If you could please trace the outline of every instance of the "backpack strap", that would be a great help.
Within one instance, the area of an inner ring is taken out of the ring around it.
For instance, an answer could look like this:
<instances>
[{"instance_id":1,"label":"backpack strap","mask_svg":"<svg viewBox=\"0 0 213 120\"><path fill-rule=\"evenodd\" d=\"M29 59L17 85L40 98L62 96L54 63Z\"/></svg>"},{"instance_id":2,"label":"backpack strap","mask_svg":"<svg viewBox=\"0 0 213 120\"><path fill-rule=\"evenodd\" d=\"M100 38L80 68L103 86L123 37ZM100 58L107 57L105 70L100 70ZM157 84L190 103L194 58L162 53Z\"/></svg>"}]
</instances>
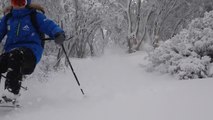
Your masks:
<instances>
[{"instance_id":1,"label":"backpack strap","mask_svg":"<svg viewBox=\"0 0 213 120\"><path fill-rule=\"evenodd\" d=\"M41 44L44 49L45 41L45 34L41 32L40 33L39 27L36 16L37 15L37 11L36 10L32 10L34 11L30 14L30 17L32 24L36 31L39 35L41 40Z\"/></svg>"},{"instance_id":2,"label":"backpack strap","mask_svg":"<svg viewBox=\"0 0 213 120\"><path fill-rule=\"evenodd\" d=\"M9 13L5 15L5 20L7 27L7 31L6 32L10 31L8 29L8 22L9 18L13 17L12 16L12 12L9 12Z\"/></svg>"},{"instance_id":3,"label":"backpack strap","mask_svg":"<svg viewBox=\"0 0 213 120\"><path fill-rule=\"evenodd\" d=\"M6 24L8 20L10 20L8 19L12 17L12 13L11 12L5 15L5 18Z\"/></svg>"},{"instance_id":4,"label":"backpack strap","mask_svg":"<svg viewBox=\"0 0 213 120\"><path fill-rule=\"evenodd\" d=\"M9 17L10 19L12 17L12 13L13 7L10 6L8 7L4 10L5 20L6 24L8 24Z\"/></svg>"}]
</instances>

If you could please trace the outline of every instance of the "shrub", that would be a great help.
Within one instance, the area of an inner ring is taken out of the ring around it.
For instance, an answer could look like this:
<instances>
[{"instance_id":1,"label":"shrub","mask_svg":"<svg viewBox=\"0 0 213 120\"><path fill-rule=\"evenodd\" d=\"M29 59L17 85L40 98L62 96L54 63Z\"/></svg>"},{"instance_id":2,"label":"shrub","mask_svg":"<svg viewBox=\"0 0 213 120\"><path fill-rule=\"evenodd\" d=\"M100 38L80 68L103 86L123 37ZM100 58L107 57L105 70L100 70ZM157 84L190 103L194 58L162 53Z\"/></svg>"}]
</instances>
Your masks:
<instances>
[{"instance_id":1,"label":"shrub","mask_svg":"<svg viewBox=\"0 0 213 120\"><path fill-rule=\"evenodd\" d=\"M189 25L188 29L183 30L172 38L168 40L163 43L151 53L150 52L149 58L151 62L151 67L155 70L157 70L165 73L169 73L176 76L180 79L186 79L203 78L210 77L213 75L210 71L210 67L213 60L213 11L208 12L210 13L205 13L205 14L204 18L198 18L192 21Z\"/></svg>"}]
</instances>

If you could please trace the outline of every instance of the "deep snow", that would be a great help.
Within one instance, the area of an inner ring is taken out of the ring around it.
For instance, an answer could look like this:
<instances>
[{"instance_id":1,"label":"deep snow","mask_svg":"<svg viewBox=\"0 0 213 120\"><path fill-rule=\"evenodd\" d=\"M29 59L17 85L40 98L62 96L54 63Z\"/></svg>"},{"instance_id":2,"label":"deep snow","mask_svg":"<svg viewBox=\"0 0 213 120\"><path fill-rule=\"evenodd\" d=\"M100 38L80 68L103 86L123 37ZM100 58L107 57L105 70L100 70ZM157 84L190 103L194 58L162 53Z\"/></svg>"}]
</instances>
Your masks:
<instances>
[{"instance_id":1,"label":"deep snow","mask_svg":"<svg viewBox=\"0 0 213 120\"><path fill-rule=\"evenodd\" d=\"M178 80L171 76L155 72L150 73L146 71L143 66L149 62L145 59L147 54L144 52L138 52L130 55L118 52L109 51L103 56L98 58L75 59L71 59L74 68L82 87L87 95L83 97L78 86L69 68L64 71L56 72L52 72L49 76L47 82L41 82L31 79L23 83L28 86L29 90L26 92L22 92L22 96L20 99L20 103L24 106L20 109L4 112L0 110L0 120L212 120L213 118L213 98L212 94L213 88L213 83L212 79L194 80Z\"/></svg>"}]
</instances>

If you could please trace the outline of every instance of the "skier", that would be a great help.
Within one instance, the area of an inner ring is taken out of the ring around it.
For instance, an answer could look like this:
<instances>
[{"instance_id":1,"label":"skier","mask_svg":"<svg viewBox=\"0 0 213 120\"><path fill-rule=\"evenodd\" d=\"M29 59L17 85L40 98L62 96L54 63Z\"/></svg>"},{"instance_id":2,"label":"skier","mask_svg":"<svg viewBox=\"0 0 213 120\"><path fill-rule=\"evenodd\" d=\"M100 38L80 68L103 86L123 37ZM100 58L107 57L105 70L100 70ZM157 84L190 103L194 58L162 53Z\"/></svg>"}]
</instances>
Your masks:
<instances>
[{"instance_id":1,"label":"skier","mask_svg":"<svg viewBox=\"0 0 213 120\"><path fill-rule=\"evenodd\" d=\"M32 74L37 64L40 60L42 55L43 49L41 33L48 35L50 37L55 39L55 43L62 45L65 40L65 34L63 30L51 20L47 19L45 15L37 11L37 9L41 9L41 7L30 7L33 6L39 6L37 5L33 5L30 0L11 0L11 7L8 7L6 11L9 9L10 13L4 16L0 21L0 42L7 34L7 38L4 47L4 53L0 57L0 74L6 73L5 87L2 95L0 98L0 103L11 101L15 101L20 95L20 91L22 80L23 75L27 75ZM35 13L35 20L37 23L36 27L32 21L31 13Z\"/></svg>"}]
</instances>

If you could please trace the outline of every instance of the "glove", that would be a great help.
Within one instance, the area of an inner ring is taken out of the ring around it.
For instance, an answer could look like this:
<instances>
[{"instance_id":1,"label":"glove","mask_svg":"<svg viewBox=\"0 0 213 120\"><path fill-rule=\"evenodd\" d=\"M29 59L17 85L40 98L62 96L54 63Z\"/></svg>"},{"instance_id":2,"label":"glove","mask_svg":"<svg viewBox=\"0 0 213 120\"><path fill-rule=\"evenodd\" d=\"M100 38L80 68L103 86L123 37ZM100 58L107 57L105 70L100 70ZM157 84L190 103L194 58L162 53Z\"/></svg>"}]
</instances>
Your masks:
<instances>
[{"instance_id":1,"label":"glove","mask_svg":"<svg viewBox=\"0 0 213 120\"><path fill-rule=\"evenodd\" d=\"M62 45L65 40L65 34L63 33L57 33L55 36L55 43L61 45Z\"/></svg>"}]
</instances>

